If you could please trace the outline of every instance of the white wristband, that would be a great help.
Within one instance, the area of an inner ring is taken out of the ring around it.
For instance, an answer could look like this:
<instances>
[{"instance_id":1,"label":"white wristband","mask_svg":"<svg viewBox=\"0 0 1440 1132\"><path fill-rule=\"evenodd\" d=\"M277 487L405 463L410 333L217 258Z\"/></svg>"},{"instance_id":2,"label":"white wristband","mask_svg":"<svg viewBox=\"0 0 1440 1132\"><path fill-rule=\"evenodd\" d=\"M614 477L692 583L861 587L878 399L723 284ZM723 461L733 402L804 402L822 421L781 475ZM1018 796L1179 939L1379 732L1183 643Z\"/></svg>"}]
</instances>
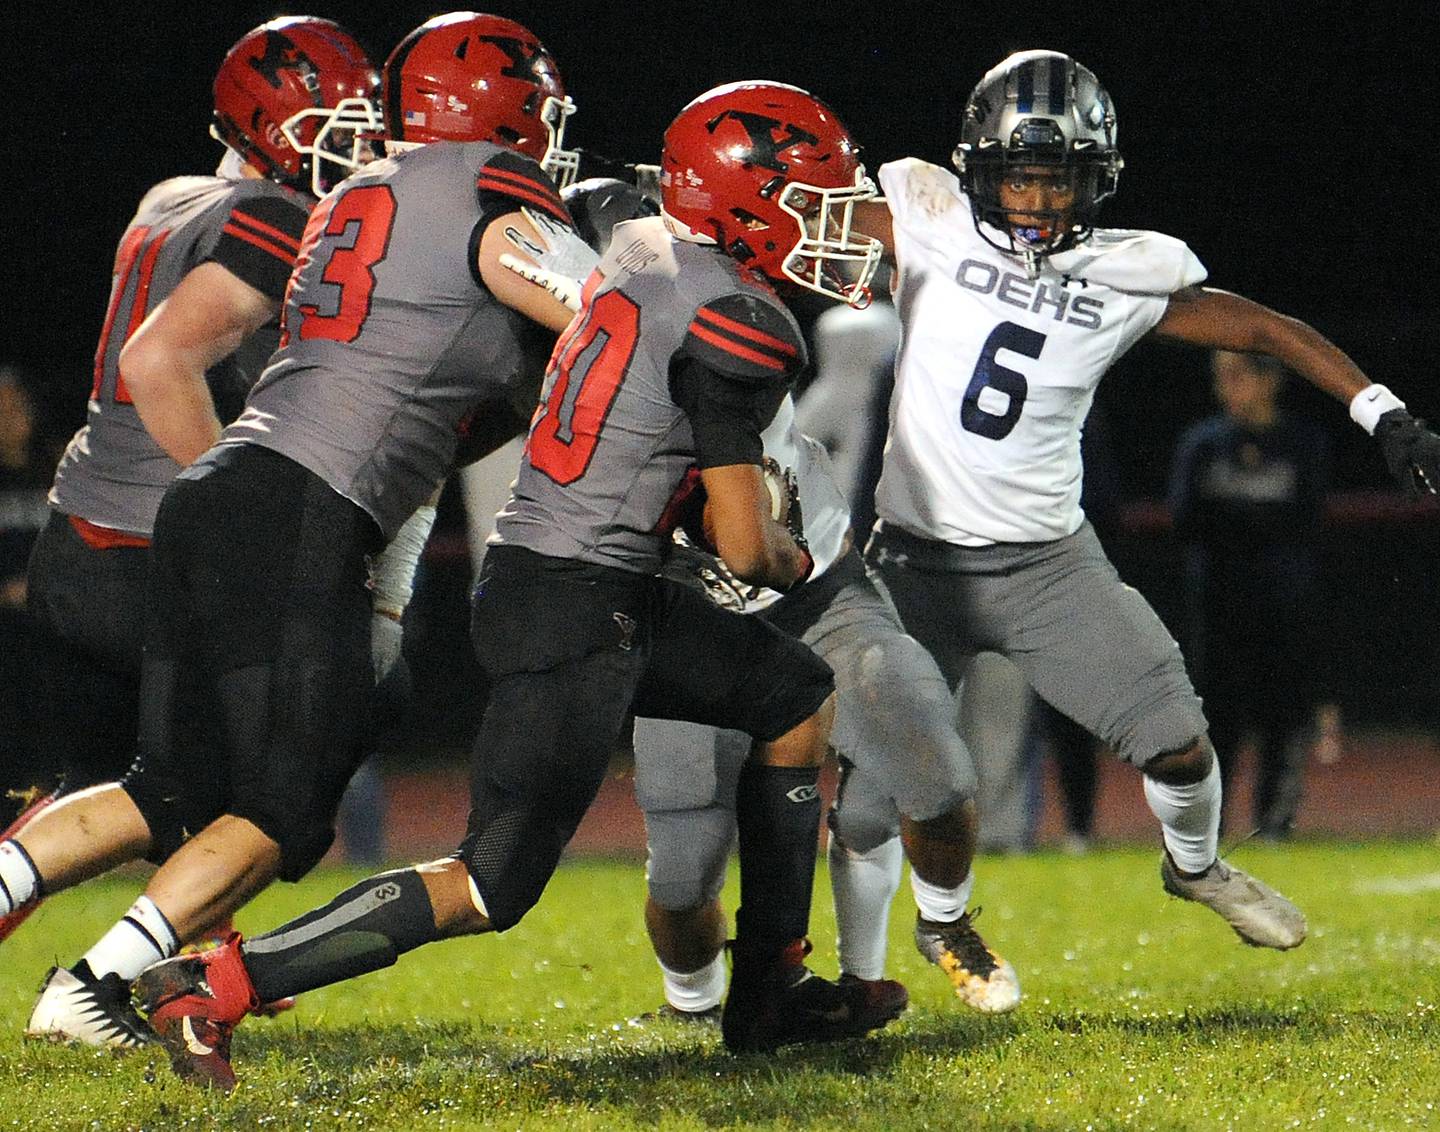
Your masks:
<instances>
[{"instance_id":1,"label":"white wristband","mask_svg":"<svg viewBox=\"0 0 1440 1132\"><path fill-rule=\"evenodd\" d=\"M1384 385L1376 383L1368 386L1355 396L1349 403L1349 412L1353 421L1359 425L1369 434L1373 434L1376 424L1382 415L1395 409L1405 409L1405 404Z\"/></svg>"}]
</instances>

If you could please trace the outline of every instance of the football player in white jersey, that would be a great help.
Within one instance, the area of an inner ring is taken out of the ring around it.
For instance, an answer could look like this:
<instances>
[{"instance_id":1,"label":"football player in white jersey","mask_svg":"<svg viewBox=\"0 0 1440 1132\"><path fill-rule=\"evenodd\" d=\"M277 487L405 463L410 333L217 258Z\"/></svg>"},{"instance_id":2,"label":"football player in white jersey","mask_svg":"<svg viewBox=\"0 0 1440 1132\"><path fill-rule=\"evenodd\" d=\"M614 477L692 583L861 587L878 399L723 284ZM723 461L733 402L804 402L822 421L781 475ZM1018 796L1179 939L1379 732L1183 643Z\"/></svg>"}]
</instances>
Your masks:
<instances>
[{"instance_id":1,"label":"football player in white jersey","mask_svg":"<svg viewBox=\"0 0 1440 1132\"><path fill-rule=\"evenodd\" d=\"M978 650L999 651L1018 664L1038 693L1143 770L1145 795L1163 830L1162 879L1168 893L1212 907L1249 944L1287 950L1305 939L1306 919L1290 901L1217 857L1221 783L1204 716L1174 641L1140 594L1121 583L1080 510L1080 429L1099 381L1114 360L1145 335L1207 348L1269 355L1350 406L1351 418L1377 437L1391 471L1413 492L1440 488L1440 438L1313 328L1232 293L1200 286L1207 272L1183 242L1156 232L1097 229L1098 206L1115 191L1121 167L1113 103L1092 72L1057 51L1027 51L1012 55L986 74L970 96L954 161L960 176L914 158L893 162L878 170L886 202L865 205L856 225L883 239L897 260L902 339L869 561L886 584L908 630L928 646L952 683Z\"/></svg>"}]
</instances>

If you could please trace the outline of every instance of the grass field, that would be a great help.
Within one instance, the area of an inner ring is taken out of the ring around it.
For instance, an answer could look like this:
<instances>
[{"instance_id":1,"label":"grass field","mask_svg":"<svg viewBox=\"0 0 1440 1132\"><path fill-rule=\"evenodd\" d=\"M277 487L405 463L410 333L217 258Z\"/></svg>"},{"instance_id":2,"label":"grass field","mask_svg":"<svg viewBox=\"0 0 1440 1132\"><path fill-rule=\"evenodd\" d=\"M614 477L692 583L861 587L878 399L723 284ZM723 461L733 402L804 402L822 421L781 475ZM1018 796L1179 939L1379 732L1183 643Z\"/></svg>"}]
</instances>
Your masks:
<instances>
[{"instance_id":1,"label":"grass field","mask_svg":"<svg viewBox=\"0 0 1440 1132\"><path fill-rule=\"evenodd\" d=\"M909 943L909 889L902 889L892 924L891 973L908 983L913 1006L900 1021L868 1041L740 1058L726 1055L715 1033L675 1024L627 1025L626 1019L658 1004L657 978L640 922L641 872L635 864L568 862L535 912L507 936L436 944L358 982L311 993L288 1016L245 1023L235 1041L242 1086L230 1097L210 1096L174 1080L160 1055L119 1056L21 1041L19 1034L43 971L57 957L71 962L134 897L135 877L100 882L53 900L0 949L0 1129L338 1128L689 1129L725 1127L887 1129L1115 1129L1440 1128L1440 849L1433 841L1240 847L1235 862L1276 882L1309 912L1312 936L1298 952L1278 954L1247 949L1208 911L1163 896L1154 852L1108 850L1077 861L1049 855L980 861L978 897L984 934L1018 966L1027 999L1013 1016L986 1019L966 1012ZM331 896L351 875L327 871L296 887L276 888L241 916L241 927L266 927ZM817 971L833 976L833 925L822 875L812 928Z\"/></svg>"}]
</instances>

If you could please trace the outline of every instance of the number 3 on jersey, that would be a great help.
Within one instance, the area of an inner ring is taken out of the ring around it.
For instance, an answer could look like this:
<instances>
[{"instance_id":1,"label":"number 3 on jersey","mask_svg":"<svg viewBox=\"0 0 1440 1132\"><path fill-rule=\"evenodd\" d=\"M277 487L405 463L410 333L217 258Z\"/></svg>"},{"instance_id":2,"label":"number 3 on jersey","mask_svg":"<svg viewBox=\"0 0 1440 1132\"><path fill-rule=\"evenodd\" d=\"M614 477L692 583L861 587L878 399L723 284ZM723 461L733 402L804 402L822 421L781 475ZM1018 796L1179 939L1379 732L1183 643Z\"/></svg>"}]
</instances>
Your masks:
<instances>
[{"instance_id":1,"label":"number 3 on jersey","mask_svg":"<svg viewBox=\"0 0 1440 1132\"><path fill-rule=\"evenodd\" d=\"M1010 433L1018 422L1028 393L1028 381L1022 373L998 363L996 355L1002 348L1032 359L1039 358L1046 340L1045 334L1010 322L1003 322L994 329L984 343L970 382L962 399L960 423L966 431L994 440L1002 439ZM987 389L992 389L1009 399L1002 412L993 412L980 405L981 394Z\"/></svg>"},{"instance_id":2,"label":"number 3 on jersey","mask_svg":"<svg viewBox=\"0 0 1440 1132\"><path fill-rule=\"evenodd\" d=\"M288 284L280 346L287 345L292 330L291 317L298 316L301 340L323 339L348 343L358 338L369 311L376 280L372 269L386 257L395 215L395 200L389 185L355 187L318 204L305 228L295 270ZM306 301L291 307L291 293L304 276ZM310 276L314 263L324 262L318 280Z\"/></svg>"},{"instance_id":3,"label":"number 3 on jersey","mask_svg":"<svg viewBox=\"0 0 1440 1132\"><path fill-rule=\"evenodd\" d=\"M598 442L600 432L636 349L639 324L639 307L620 291L608 291L586 305L584 317L571 324L555 347L553 364L554 380L540 416L533 427L527 445L531 464L562 486L573 483L585 474Z\"/></svg>"}]
</instances>

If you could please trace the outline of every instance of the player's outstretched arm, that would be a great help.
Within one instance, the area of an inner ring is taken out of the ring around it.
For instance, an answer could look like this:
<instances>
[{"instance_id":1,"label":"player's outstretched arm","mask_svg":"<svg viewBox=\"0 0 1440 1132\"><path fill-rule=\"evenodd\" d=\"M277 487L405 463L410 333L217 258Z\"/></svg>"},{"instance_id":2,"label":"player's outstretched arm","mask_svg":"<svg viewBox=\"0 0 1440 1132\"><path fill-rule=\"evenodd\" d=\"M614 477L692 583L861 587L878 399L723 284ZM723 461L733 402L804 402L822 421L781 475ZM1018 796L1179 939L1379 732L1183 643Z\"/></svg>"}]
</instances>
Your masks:
<instances>
[{"instance_id":1,"label":"player's outstretched arm","mask_svg":"<svg viewBox=\"0 0 1440 1132\"><path fill-rule=\"evenodd\" d=\"M1392 475L1411 493L1440 491L1440 436L1408 413L1403 402L1386 387L1372 382L1344 352L1305 322L1284 315L1242 296L1212 288L1186 287L1172 294L1166 311L1152 332L1158 338L1214 349L1271 355L1305 379L1348 405L1353 419L1377 439Z\"/></svg>"},{"instance_id":2,"label":"player's outstretched arm","mask_svg":"<svg viewBox=\"0 0 1440 1132\"><path fill-rule=\"evenodd\" d=\"M219 437L220 426L205 372L235 351L245 338L275 317L279 304L216 262L205 262L192 269L169 296L147 318L127 342L119 358L120 374L144 425L155 441L180 465L187 466L213 445Z\"/></svg>"}]
</instances>

